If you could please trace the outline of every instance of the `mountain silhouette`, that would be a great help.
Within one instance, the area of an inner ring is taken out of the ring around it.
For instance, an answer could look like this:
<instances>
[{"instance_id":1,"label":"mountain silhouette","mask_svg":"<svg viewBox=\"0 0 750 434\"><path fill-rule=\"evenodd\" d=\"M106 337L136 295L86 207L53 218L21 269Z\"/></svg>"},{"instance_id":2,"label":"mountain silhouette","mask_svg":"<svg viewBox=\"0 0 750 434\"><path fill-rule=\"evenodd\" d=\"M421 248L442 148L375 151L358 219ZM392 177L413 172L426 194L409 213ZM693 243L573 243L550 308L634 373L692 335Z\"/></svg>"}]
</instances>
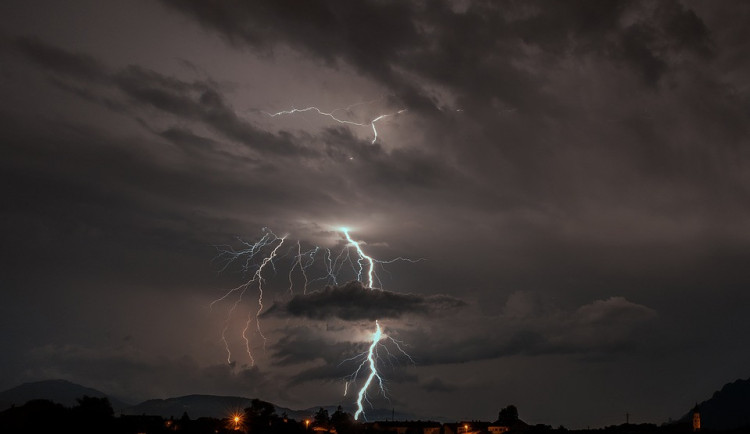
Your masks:
<instances>
[{"instance_id":1,"label":"mountain silhouette","mask_svg":"<svg viewBox=\"0 0 750 434\"><path fill-rule=\"evenodd\" d=\"M100 398L108 398L113 409L116 413L125 408L129 407L133 404L126 403L101 391L60 379L54 379L25 383L7 390L0 392L0 411L4 410L13 406L20 406L33 399L44 399L61 404L66 407L72 407L77 405L79 399L85 396Z\"/></svg>"},{"instance_id":2,"label":"mountain silhouette","mask_svg":"<svg viewBox=\"0 0 750 434\"><path fill-rule=\"evenodd\" d=\"M709 430L732 430L746 428L750 431L750 379L739 379L733 382L725 384L720 390L715 392L710 399L704 401L698 404L701 420L701 428ZM685 422L692 420L692 406L690 411L680 418L680 421Z\"/></svg>"},{"instance_id":3,"label":"mountain silhouette","mask_svg":"<svg viewBox=\"0 0 750 434\"><path fill-rule=\"evenodd\" d=\"M69 407L74 407L83 396L102 398L108 398L116 415L138 415L159 416L165 418L179 418L186 413L192 420L201 417L224 418L251 406L252 399L247 397L207 395L197 394L161 399L150 399L137 404L126 403L101 391L64 380L46 380L35 382L25 383L19 386L0 392L0 412L14 406L20 406L33 399L45 399ZM283 414L294 420L312 419L321 407L333 415L338 405L322 405L300 410L290 409L273 404L279 417ZM387 409L365 409L366 420L389 420L393 418L397 420L426 420L430 419L411 414ZM356 409L352 406L342 408L352 415Z\"/></svg>"}]
</instances>

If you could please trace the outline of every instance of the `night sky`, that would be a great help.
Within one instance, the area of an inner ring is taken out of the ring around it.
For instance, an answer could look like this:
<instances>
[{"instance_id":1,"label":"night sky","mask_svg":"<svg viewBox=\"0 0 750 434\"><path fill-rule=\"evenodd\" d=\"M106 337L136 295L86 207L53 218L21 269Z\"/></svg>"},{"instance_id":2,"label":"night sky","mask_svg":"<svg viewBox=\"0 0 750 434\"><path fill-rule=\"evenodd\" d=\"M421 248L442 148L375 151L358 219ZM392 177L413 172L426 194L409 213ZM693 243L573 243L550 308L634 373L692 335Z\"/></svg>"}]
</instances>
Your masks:
<instances>
[{"instance_id":1,"label":"night sky","mask_svg":"<svg viewBox=\"0 0 750 434\"><path fill-rule=\"evenodd\" d=\"M659 423L681 416L725 383L750 376L750 270L750 2L625 1L275 1L201 0L6 1L0 4L0 286L0 390L30 381L63 378L134 402L199 393L258 398L291 408L355 403L343 380L357 366L344 360L366 350L377 320L414 360L396 352L382 366L390 403L371 390L372 405L428 417L493 421L501 408L514 403L524 421L581 429L631 421ZM250 283L240 300L231 290L251 280L258 261L223 261L222 250L241 249L272 233L285 239L263 281L262 339L254 322L260 288ZM355 284L356 255L339 229L346 226L366 254L383 261L406 258L378 266L375 291ZM325 250L352 255L335 282L325 278ZM296 254L319 247L306 290ZM244 348L241 331L247 320L254 365ZM309 107L316 110L271 116L276 112Z\"/></svg>"}]
</instances>

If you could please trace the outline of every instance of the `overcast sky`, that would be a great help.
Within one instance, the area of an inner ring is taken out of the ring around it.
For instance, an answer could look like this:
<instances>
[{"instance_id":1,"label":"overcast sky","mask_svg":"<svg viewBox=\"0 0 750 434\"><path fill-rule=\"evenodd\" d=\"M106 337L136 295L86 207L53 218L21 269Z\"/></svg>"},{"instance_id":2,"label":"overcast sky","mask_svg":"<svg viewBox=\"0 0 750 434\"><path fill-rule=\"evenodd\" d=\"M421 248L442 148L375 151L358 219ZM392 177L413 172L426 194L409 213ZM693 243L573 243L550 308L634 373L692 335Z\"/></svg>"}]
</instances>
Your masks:
<instances>
[{"instance_id":1,"label":"overcast sky","mask_svg":"<svg viewBox=\"0 0 750 434\"><path fill-rule=\"evenodd\" d=\"M9 1L0 4L0 166L1 220L0 389L41 379L64 378L135 402L197 393L256 397L294 409L322 405L353 405L365 371L343 396L347 381L378 322L412 359L392 347L381 365L390 402L370 388L372 405L429 417L494 420L501 408L514 403L523 421L575 428L632 422L660 423L680 416L726 382L749 377L750 289L750 6L747 2L623 1L273 1L201 0ZM341 227L378 263L373 289L356 283L359 257ZM242 252L267 236L254 257ZM278 246L273 261L259 268Z\"/></svg>"}]
</instances>

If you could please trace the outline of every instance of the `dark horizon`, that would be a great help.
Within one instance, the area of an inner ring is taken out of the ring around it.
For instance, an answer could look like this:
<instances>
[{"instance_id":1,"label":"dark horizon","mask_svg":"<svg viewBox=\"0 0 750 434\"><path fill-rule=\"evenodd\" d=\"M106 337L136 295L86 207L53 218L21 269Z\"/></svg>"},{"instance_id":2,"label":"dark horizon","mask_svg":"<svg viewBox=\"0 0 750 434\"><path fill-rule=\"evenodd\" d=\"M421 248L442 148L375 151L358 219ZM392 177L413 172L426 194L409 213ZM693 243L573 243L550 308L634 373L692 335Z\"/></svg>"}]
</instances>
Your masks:
<instances>
[{"instance_id":1,"label":"dark horizon","mask_svg":"<svg viewBox=\"0 0 750 434\"><path fill-rule=\"evenodd\" d=\"M108 400L115 416L140 416L158 417L166 420L187 416L193 420L203 418L224 419L258 403L272 405L277 416L300 422L312 419L316 413L325 410L329 415L335 412L342 412L352 418L352 422L367 424L382 422L405 423L433 422L442 425L476 424L473 428L486 431L490 425L519 425L515 429L525 428L544 430L559 428L561 424L549 423L535 423L533 415L526 414L513 404L506 405L492 416L479 419L453 419L426 414L417 415L405 413L395 408L368 409L366 418L357 422L353 418L356 407L337 404L317 405L302 409L286 408L258 397L191 394L160 399L151 399L141 402L128 402L103 391L93 389L61 379L53 379L23 384L5 391L0 391L0 414L11 407L21 407L39 400L48 400L70 409L81 405L81 401L90 398ZM579 425L596 430L629 425L647 426L654 430L679 430L681 426L689 428L694 414L697 410L702 420L702 431L728 432L750 426L750 419L741 411L750 401L750 377L725 384L704 400L695 404L681 414L664 420L640 420L637 415L628 412L624 413L624 421L595 427L580 420Z\"/></svg>"}]
</instances>

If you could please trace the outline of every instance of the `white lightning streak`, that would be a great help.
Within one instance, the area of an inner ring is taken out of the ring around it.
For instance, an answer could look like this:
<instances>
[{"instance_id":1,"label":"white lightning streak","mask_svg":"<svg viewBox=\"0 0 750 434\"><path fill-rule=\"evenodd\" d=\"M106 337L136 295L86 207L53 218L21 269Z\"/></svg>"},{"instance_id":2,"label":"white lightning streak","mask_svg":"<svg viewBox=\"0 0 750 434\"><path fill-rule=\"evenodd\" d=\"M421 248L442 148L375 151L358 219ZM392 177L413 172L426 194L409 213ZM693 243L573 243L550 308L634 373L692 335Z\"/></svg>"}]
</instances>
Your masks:
<instances>
[{"instance_id":1,"label":"white lightning streak","mask_svg":"<svg viewBox=\"0 0 750 434\"><path fill-rule=\"evenodd\" d=\"M373 278L374 264L374 260L369 256L364 253L361 248L359 242L354 241L350 236L347 228L341 228L341 230L344 234L349 244L353 245L357 251L360 257L358 260L360 267L360 272L358 276L358 281L361 277L362 269L362 261L365 260L369 263L369 268L367 273L368 277L368 288L372 289L374 284Z\"/></svg>"},{"instance_id":2,"label":"white lightning streak","mask_svg":"<svg viewBox=\"0 0 750 434\"><path fill-rule=\"evenodd\" d=\"M285 110L274 113L262 112L271 117L276 117L282 115L289 115L297 113L302 113L312 111L316 112L321 115L328 117L339 123L344 124L361 127L371 127L374 135L371 144L374 144L377 140L378 134L375 123L383 119L400 114L406 111L406 109L402 109L394 113L380 115L366 123L356 122L338 118L334 115L338 111L348 110L351 106L344 109L337 109L331 112L325 112L316 107L312 106L301 109L294 108L290 110Z\"/></svg>"},{"instance_id":3,"label":"white lightning streak","mask_svg":"<svg viewBox=\"0 0 750 434\"><path fill-rule=\"evenodd\" d=\"M358 408L353 419L358 420L359 416L364 412L362 401L366 399L366 391L369 387L374 377L377 378L380 384L381 390L383 389L382 379L377 371L374 352L378 344L382 338L382 331L377 320L376 321L376 331L372 337L372 342L369 348L367 359L369 363L370 373L362 388L359 390L357 404Z\"/></svg>"}]
</instances>

